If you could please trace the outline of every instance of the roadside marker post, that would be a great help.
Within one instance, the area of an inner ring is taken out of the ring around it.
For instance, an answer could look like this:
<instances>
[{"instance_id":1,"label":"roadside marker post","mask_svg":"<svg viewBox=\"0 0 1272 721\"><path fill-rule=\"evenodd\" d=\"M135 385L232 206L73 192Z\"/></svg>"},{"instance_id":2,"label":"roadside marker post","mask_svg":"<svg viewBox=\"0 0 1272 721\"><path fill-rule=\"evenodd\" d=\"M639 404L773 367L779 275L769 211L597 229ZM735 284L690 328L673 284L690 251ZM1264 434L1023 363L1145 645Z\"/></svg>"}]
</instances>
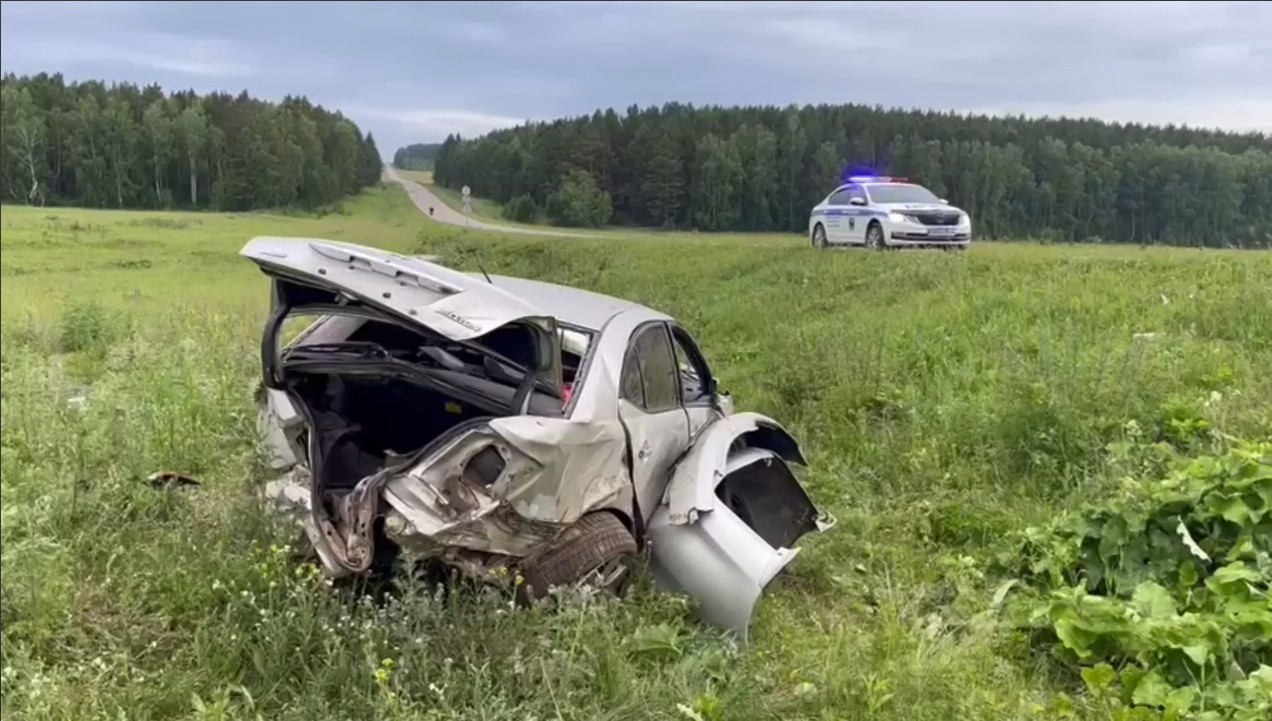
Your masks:
<instances>
[{"instance_id":1,"label":"roadside marker post","mask_svg":"<svg viewBox=\"0 0 1272 721\"><path fill-rule=\"evenodd\" d=\"M468 185L464 185L461 191L463 202L462 211L465 215L465 226L466 228L470 227L470 219L471 207L470 200L471 190Z\"/></svg>"}]
</instances>

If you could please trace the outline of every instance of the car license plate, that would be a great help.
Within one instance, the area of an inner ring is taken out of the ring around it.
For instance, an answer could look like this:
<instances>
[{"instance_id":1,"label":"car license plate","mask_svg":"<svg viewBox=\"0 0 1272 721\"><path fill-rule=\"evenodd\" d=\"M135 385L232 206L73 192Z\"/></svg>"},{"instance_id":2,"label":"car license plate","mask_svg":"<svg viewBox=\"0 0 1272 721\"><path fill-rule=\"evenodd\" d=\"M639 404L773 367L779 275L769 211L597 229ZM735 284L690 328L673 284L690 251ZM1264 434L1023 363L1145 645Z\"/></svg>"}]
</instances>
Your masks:
<instances>
[{"instance_id":1,"label":"car license plate","mask_svg":"<svg viewBox=\"0 0 1272 721\"><path fill-rule=\"evenodd\" d=\"M942 237L947 236L951 236L955 233L953 228L932 228L928 230L930 235Z\"/></svg>"}]
</instances>

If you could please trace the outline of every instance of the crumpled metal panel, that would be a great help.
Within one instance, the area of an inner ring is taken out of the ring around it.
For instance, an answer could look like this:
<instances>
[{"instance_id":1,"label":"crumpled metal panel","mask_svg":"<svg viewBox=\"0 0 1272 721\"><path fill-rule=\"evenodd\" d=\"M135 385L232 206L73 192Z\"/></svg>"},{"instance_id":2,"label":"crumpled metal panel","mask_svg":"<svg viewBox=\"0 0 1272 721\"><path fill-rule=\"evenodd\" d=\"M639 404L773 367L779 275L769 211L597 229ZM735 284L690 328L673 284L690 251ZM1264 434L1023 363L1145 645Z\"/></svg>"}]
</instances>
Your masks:
<instances>
[{"instance_id":1,"label":"crumpled metal panel","mask_svg":"<svg viewBox=\"0 0 1272 721\"><path fill-rule=\"evenodd\" d=\"M266 484L262 491L263 498L281 512L292 519L300 526L318 557L327 576L335 578L346 576L351 573L335 556L315 524L313 519L308 470L297 467L285 475Z\"/></svg>"},{"instance_id":2,"label":"crumpled metal panel","mask_svg":"<svg viewBox=\"0 0 1272 721\"><path fill-rule=\"evenodd\" d=\"M258 429L270 468L281 471L288 469L295 465L304 454L295 440L299 433L304 430L304 419L284 391L266 388L262 385L257 389L263 396L258 422Z\"/></svg>"},{"instance_id":3,"label":"crumpled metal panel","mask_svg":"<svg viewBox=\"0 0 1272 721\"><path fill-rule=\"evenodd\" d=\"M495 419L490 422L491 428L511 445L538 463L541 471L529 477L516 479L507 488L505 499L516 512L529 520L570 524L586 513L602 506L630 490L629 474L623 459L625 436L619 421L596 420L586 423L532 416L518 416Z\"/></svg>"},{"instance_id":4,"label":"crumpled metal panel","mask_svg":"<svg viewBox=\"0 0 1272 721\"><path fill-rule=\"evenodd\" d=\"M776 421L757 413L745 412L727 416L711 424L674 470L663 500L668 506L669 521L678 524L692 523L701 513L713 510L719 503L714 490L723 479L729 465L730 451L736 439L745 434L758 431L770 431L780 440L778 454L785 460L801 464L805 462L796 442Z\"/></svg>"},{"instance_id":5,"label":"crumpled metal panel","mask_svg":"<svg viewBox=\"0 0 1272 721\"><path fill-rule=\"evenodd\" d=\"M654 514L647 532L652 559L651 570L658 585L666 590L685 593L698 603L701 616L707 623L732 631L745 643L754 609L766 586L800 552L799 548L772 548L728 508L720 505L689 524L674 524L664 505Z\"/></svg>"},{"instance_id":6,"label":"crumpled metal panel","mask_svg":"<svg viewBox=\"0 0 1272 721\"><path fill-rule=\"evenodd\" d=\"M768 583L799 554L799 548L773 546L716 495L717 487L733 474L749 468L805 461L794 439L773 420L751 412L725 417L708 427L676 468L661 505L653 512L648 531L652 573L660 586L669 591L686 593L698 603L702 619L734 632L745 642L754 609ZM812 519L817 512L788 468L778 468L764 488L783 491L760 496L761 502L783 504L782 508L768 508L786 532L776 536L796 539L808 530L828 531L834 524L833 519L819 515L813 524ZM734 442L743 437L760 445L736 446ZM788 517L794 525L785 529Z\"/></svg>"},{"instance_id":7,"label":"crumpled metal panel","mask_svg":"<svg viewBox=\"0 0 1272 721\"><path fill-rule=\"evenodd\" d=\"M559 419L522 416L492 420L488 426L463 436L388 481L382 495L393 511L386 519L386 533L397 542L417 550L453 546L490 553L525 556L539 549L585 513L629 495L630 486L621 454L622 427L615 423L574 423ZM463 465L480 450L493 443L508 463L501 475L489 488L480 488L462 478Z\"/></svg>"}]
</instances>

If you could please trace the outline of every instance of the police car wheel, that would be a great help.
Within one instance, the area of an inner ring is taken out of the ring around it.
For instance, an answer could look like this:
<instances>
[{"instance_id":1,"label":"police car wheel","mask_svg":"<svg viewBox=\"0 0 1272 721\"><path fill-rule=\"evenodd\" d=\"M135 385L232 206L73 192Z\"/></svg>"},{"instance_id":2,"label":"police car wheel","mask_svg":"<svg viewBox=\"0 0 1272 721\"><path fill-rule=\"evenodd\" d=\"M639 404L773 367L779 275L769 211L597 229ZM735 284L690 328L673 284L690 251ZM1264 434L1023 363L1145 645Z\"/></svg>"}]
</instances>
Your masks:
<instances>
[{"instance_id":1,"label":"police car wheel","mask_svg":"<svg viewBox=\"0 0 1272 721\"><path fill-rule=\"evenodd\" d=\"M866 238L866 247L878 250L885 250L886 246L884 242L882 226L878 222L873 222L867 227Z\"/></svg>"},{"instance_id":2,"label":"police car wheel","mask_svg":"<svg viewBox=\"0 0 1272 721\"><path fill-rule=\"evenodd\" d=\"M812 245L816 248L824 248L826 245L826 236L824 227L820 224L817 224L814 229L812 239Z\"/></svg>"}]
</instances>

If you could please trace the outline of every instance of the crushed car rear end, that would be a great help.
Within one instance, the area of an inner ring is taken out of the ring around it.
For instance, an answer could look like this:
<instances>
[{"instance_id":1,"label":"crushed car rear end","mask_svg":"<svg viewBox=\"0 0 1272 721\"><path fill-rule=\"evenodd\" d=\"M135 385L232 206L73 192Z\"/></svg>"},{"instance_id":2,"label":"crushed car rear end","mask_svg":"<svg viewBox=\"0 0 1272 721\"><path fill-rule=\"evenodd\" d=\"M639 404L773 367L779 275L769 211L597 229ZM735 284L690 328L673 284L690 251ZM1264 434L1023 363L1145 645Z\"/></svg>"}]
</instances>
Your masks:
<instances>
[{"instance_id":1,"label":"crushed car rear end","mask_svg":"<svg viewBox=\"0 0 1272 721\"><path fill-rule=\"evenodd\" d=\"M295 512L326 571L333 577L361 573L403 549L472 571L495 567L538 550L589 510L623 496L626 490L620 473L621 435L604 438L604 430L569 422L565 415L556 322L515 296L444 267L421 260L328 241L257 238L241 254L257 263L273 283L271 311L262 339L262 430L272 466L284 476L266 485L265 493L279 506ZM284 323L309 315L319 318L283 348ZM567 462L574 473L560 474Z\"/></svg>"},{"instance_id":2,"label":"crushed car rear end","mask_svg":"<svg viewBox=\"0 0 1272 721\"><path fill-rule=\"evenodd\" d=\"M789 468L805 461L794 439L775 421L753 413L733 414L731 400L711 386L711 413L693 439L680 439L674 468L635 487L629 431L617 412L616 384L632 329L613 321L606 332L562 324L519 295L432 262L325 240L256 238L241 251L272 280L271 310L262 336L261 432L271 467L280 475L263 489L274 506L294 516L327 574L333 577L392 573L402 552L481 578L525 577L524 593L539 596L555 585L588 581L614 590L622 584L640 547L649 545L655 578L663 587L693 596L708 621L746 634L751 612L767 584L795 557L800 536L829 527ZM287 343L289 322L316 317ZM640 509L641 496L654 499L653 508ZM644 317L639 309L625 323L638 324Z\"/></svg>"}]
</instances>

